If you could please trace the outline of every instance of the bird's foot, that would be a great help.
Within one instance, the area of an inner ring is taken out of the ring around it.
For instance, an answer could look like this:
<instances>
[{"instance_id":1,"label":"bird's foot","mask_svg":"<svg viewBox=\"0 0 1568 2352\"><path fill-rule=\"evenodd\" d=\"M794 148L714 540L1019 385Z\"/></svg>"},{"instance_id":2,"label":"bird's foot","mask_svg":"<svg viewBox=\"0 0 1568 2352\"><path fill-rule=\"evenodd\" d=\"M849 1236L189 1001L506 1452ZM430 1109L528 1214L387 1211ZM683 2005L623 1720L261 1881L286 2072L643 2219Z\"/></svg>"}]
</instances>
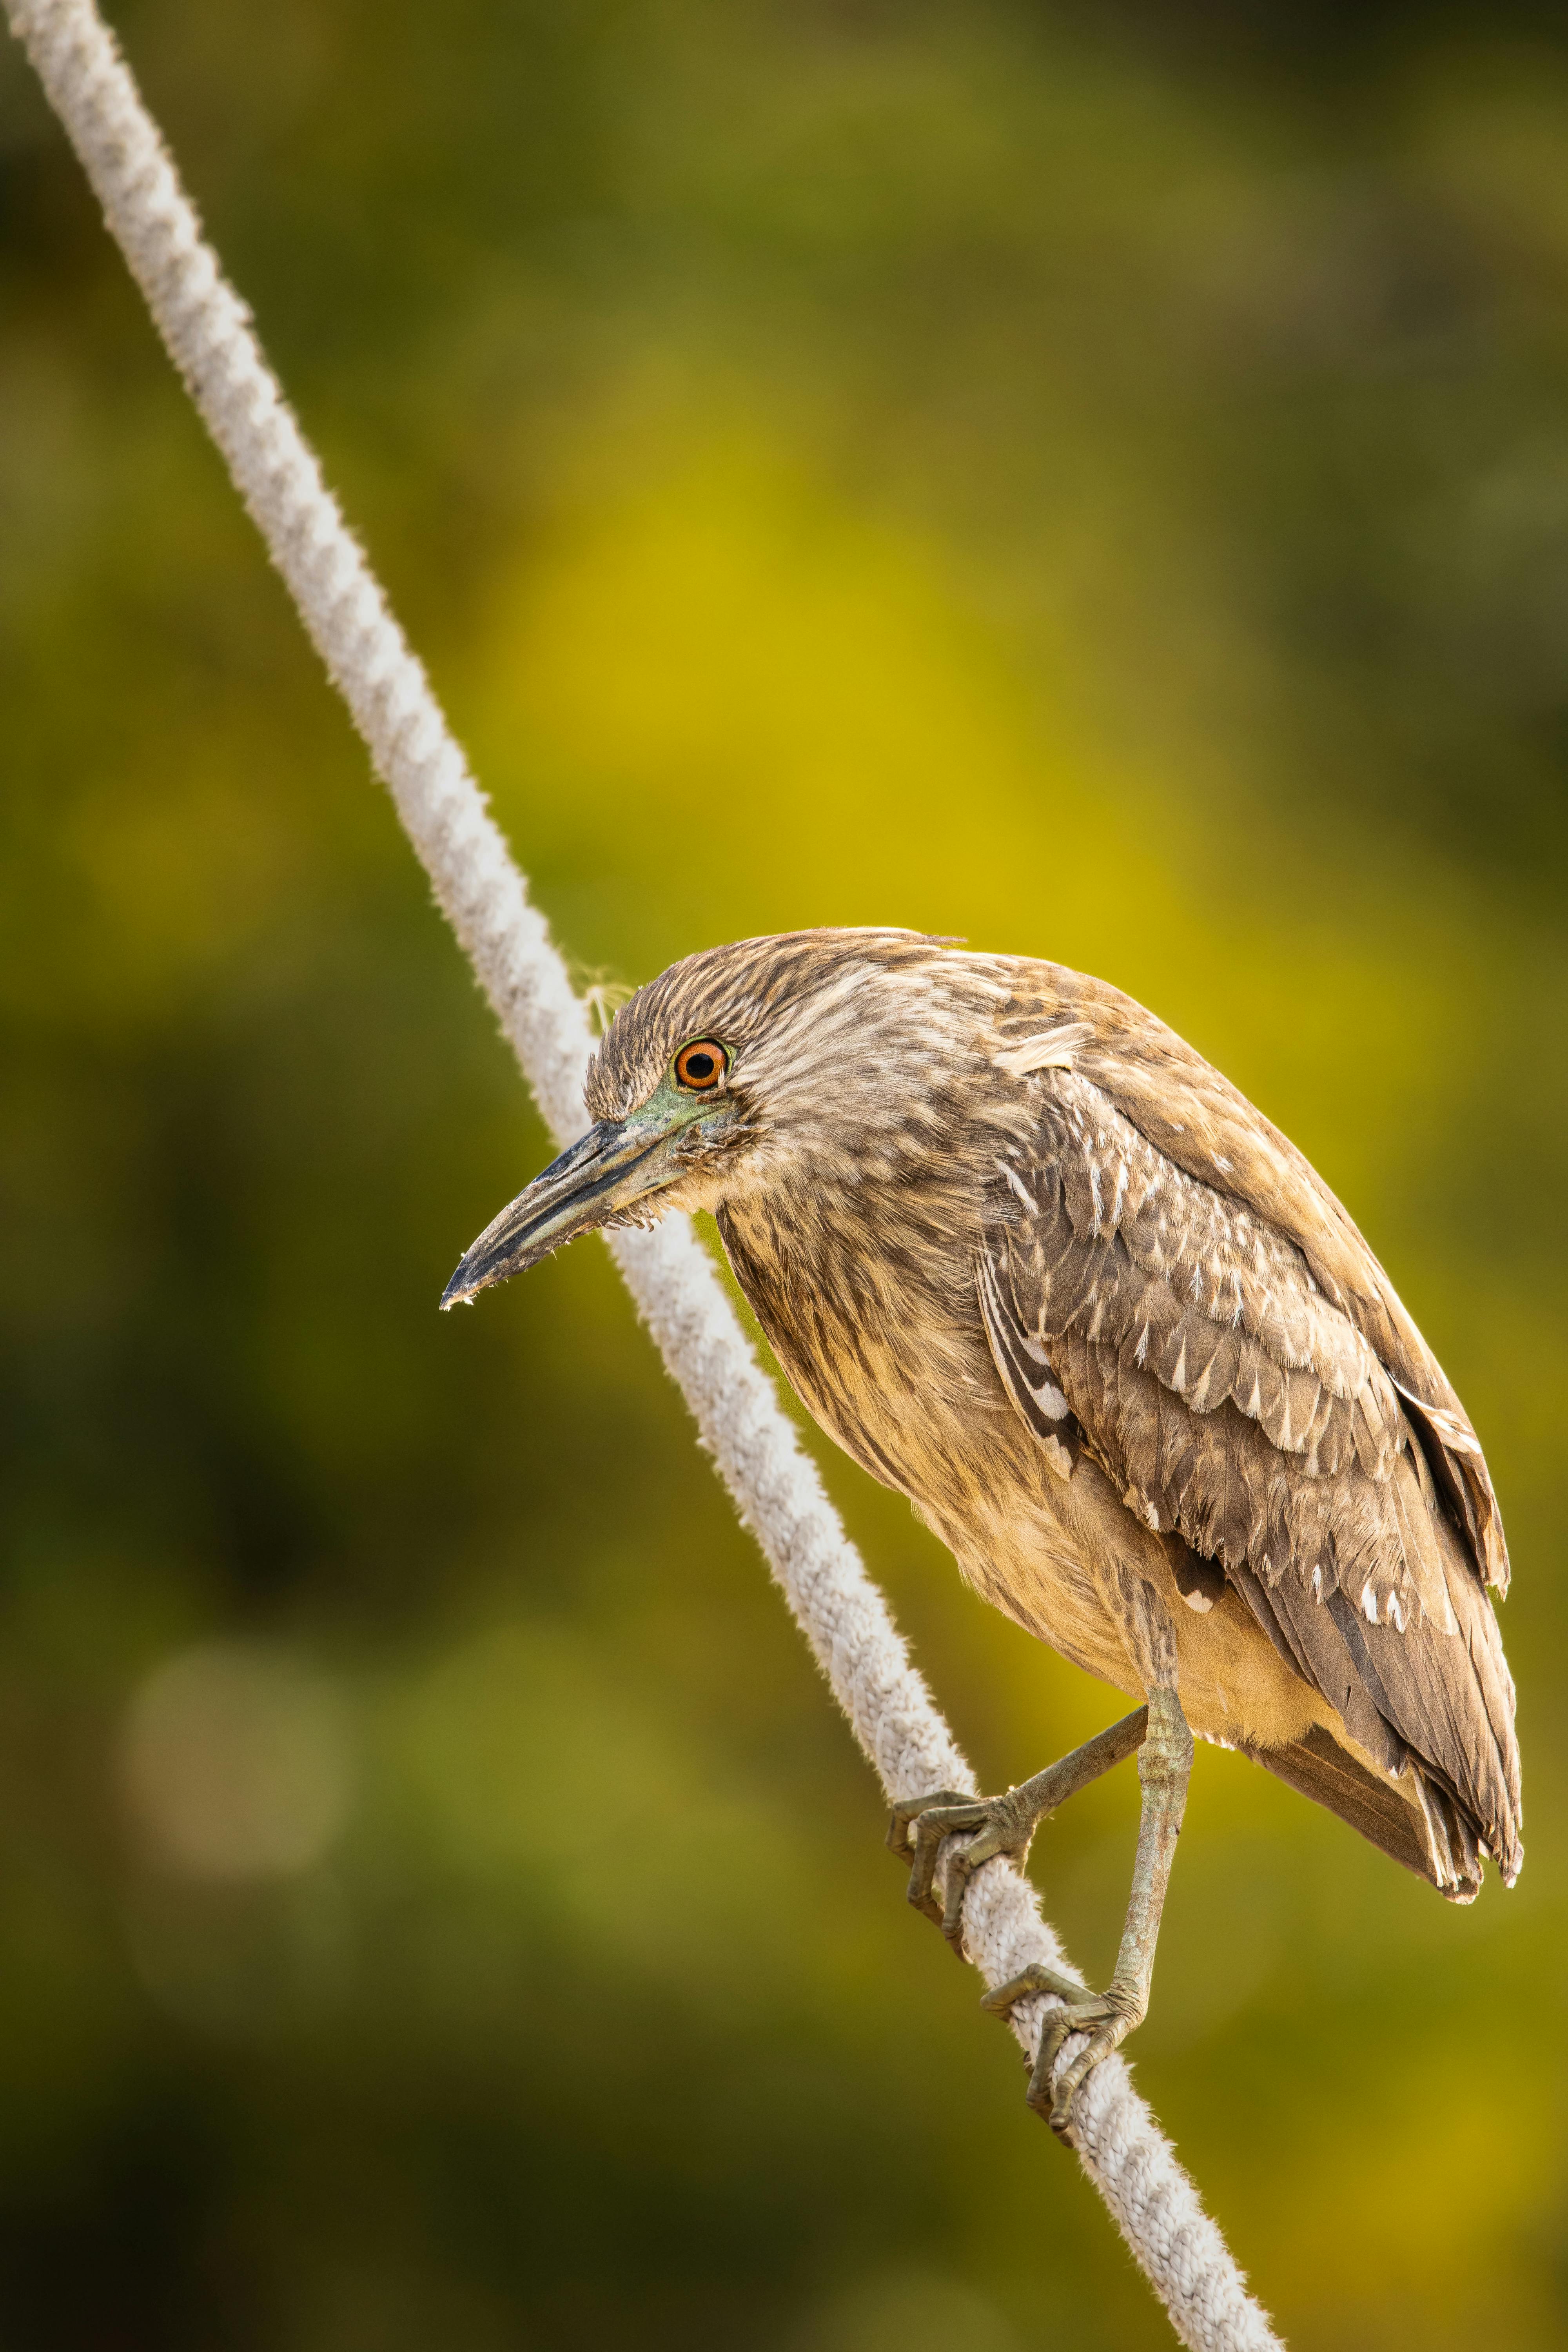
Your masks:
<instances>
[{"instance_id":1,"label":"bird's foot","mask_svg":"<svg viewBox=\"0 0 1568 2352\"><path fill-rule=\"evenodd\" d=\"M962 1955L962 1913L969 1881L983 1864L1003 1853L1023 1866L1041 1811L1020 1789L988 1799L977 1799L949 1790L938 1790L920 1798L901 1801L894 1805L886 1843L895 1854L912 1861L907 1893L909 1902L941 1927L953 1948ZM967 1835L967 1843L952 1847L947 1855L942 1900L937 1898L934 1877L944 1841Z\"/></svg>"},{"instance_id":2,"label":"bird's foot","mask_svg":"<svg viewBox=\"0 0 1568 2352\"><path fill-rule=\"evenodd\" d=\"M953 1949L962 1955L962 1911L970 1881L980 1866L998 1855L1006 1855L1022 1868L1037 1823L1068 1798L1138 1749L1144 1738L1149 1713L1143 1706L1016 1788L986 1800L943 1789L894 1804L887 1842L893 1853L911 1862L908 1901L942 1927ZM949 1850L945 1869L943 1900L938 1901L934 1889L938 1860L945 1840L966 1836L968 1843Z\"/></svg>"},{"instance_id":3,"label":"bird's foot","mask_svg":"<svg viewBox=\"0 0 1568 2352\"><path fill-rule=\"evenodd\" d=\"M984 1998L983 2008L1005 2020L1017 2001L1039 1994L1053 1996L1058 2005L1046 2012L1026 2097L1029 2105L1060 2137L1071 2135L1074 2096L1092 2069L1113 2052L1142 2021L1147 2004L1135 1989L1113 1982L1104 1994L1093 1995L1064 1975L1037 1962ZM1065 2043L1075 2034L1088 2035L1087 2042L1054 2080Z\"/></svg>"}]
</instances>

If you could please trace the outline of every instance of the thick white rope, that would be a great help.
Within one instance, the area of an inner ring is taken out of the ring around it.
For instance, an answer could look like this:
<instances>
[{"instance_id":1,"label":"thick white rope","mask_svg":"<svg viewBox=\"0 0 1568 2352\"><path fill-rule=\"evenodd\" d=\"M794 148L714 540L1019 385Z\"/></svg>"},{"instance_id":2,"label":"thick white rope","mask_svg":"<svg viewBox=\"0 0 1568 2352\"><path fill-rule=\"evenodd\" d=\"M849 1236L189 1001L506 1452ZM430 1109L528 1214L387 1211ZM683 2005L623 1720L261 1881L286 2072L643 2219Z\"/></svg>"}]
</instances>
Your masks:
<instances>
[{"instance_id":1,"label":"thick white rope","mask_svg":"<svg viewBox=\"0 0 1568 2352\"><path fill-rule=\"evenodd\" d=\"M558 1140L584 1130L581 1084L592 1041L585 1012L444 718L264 359L245 307L224 278L157 131L92 0L5 0L7 14L76 149L166 344L394 799L398 814ZM945 1726L686 1220L671 1219L654 1233L614 1237L616 1261L737 1505L890 1799L975 1782ZM1077 2151L1185 2345L1200 2352L1260 2352L1279 2340L1118 2056L1092 2072L1077 2101ZM993 1988L1037 1959L1056 1969L1068 1965L1026 1881L1000 1860L975 1874L963 1909L967 1954ZM1015 2030L1032 2059L1044 2002L1022 2004Z\"/></svg>"}]
</instances>

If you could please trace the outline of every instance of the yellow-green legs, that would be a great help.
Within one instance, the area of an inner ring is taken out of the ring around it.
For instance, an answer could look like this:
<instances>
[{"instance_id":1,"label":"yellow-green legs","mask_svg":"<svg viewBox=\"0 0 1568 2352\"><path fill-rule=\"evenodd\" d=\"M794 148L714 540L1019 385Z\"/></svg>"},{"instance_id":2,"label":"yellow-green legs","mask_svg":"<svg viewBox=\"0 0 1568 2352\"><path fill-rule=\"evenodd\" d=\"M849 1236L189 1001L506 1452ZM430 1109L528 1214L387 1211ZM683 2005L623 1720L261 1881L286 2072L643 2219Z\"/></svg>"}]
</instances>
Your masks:
<instances>
[{"instance_id":1,"label":"yellow-green legs","mask_svg":"<svg viewBox=\"0 0 1568 2352\"><path fill-rule=\"evenodd\" d=\"M1184 1812L1194 1743L1174 1690L1155 1688L1147 1705L1023 1784L994 1799L975 1800L945 1790L895 1805L888 1842L893 1851L912 1859L908 1897L960 1948L963 1895L973 1872L996 1854L1006 1854L1021 1868L1038 1822L1075 1793L1136 1750L1142 1795L1139 1839L1124 1930L1111 1982L1103 1994L1089 1994L1067 1978L1037 1963L984 1997L984 2008L1004 2018L1019 2000L1046 1993L1059 2004L1047 2012L1027 2095L1029 2103L1060 2134L1070 2129L1073 2097L1093 2066L1117 2048L1146 2014L1161 1916ZM947 1859L944 1904L935 1899L935 1872L944 1839L967 1832L977 1833ZM1080 2032L1089 2039L1059 2077L1055 2074L1066 2042Z\"/></svg>"}]
</instances>

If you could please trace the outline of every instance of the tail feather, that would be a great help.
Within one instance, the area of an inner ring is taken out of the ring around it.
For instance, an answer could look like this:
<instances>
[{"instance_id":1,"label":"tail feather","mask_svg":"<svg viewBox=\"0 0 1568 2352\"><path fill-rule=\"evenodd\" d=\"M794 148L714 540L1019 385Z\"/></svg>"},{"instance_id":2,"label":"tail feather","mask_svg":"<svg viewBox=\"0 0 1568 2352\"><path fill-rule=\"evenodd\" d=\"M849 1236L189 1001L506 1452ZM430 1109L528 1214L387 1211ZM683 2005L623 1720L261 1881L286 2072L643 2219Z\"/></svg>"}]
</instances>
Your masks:
<instances>
[{"instance_id":1,"label":"tail feather","mask_svg":"<svg viewBox=\"0 0 1568 2352\"><path fill-rule=\"evenodd\" d=\"M1444 1791L1415 1768L1421 1804L1419 1812L1395 1785L1373 1773L1321 1727L1313 1727L1303 1738L1279 1749L1247 1748L1252 1759L1299 1792L1337 1815L1380 1850L1455 1901L1469 1902L1480 1888L1481 1866L1479 1842L1472 1824Z\"/></svg>"}]
</instances>

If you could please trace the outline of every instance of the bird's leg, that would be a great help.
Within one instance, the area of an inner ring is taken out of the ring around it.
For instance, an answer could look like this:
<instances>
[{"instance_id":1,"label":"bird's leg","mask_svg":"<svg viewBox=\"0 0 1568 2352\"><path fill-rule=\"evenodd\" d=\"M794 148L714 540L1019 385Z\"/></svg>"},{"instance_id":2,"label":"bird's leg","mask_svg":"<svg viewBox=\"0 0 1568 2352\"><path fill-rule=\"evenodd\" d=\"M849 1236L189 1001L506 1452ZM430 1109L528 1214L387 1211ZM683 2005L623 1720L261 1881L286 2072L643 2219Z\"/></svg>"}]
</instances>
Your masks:
<instances>
[{"instance_id":1,"label":"bird's leg","mask_svg":"<svg viewBox=\"0 0 1568 2352\"><path fill-rule=\"evenodd\" d=\"M1142 1801L1137 1854L1121 1945L1110 1984L1103 1995L1087 1995L1064 1977L1037 1963L984 1998L985 2008L1005 2017L1016 2000L1042 1992L1056 1995L1060 2005L1047 2011L1027 2096L1030 2105L1060 2134L1070 2128L1073 2096L1092 2067L1117 2048L1146 2015L1159 1925L1186 1796L1194 1744L1174 1689L1155 1687L1148 1695L1147 1732L1138 1756ZM1056 2081L1052 2080L1066 2041L1079 2032L1089 2038Z\"/></svg>"},{"instance_id":2,"label":"bird's leg","mask_svg":"<svg viewBox=\"0 0 1568 2352\"><path fill-rule=\"evenodd\" d=\"M907 1899L941 1927L956 1950L961 1948L963 1904L971 1876L984 1863L1005 1853L1021 1868L1039 1822L1070 1797L1145 1744L1148 1709L1141 1708L1021 1784L994 1798L978 1800L945 1790L895 1804L886 1843L896 1854L912 1860ZM944 1841L954 1834L977 1832L967 1844L951 1851L946 1864L945 1902L939 1903L933 1891L938 1858Z\"/></svg>"}]
</instances>

